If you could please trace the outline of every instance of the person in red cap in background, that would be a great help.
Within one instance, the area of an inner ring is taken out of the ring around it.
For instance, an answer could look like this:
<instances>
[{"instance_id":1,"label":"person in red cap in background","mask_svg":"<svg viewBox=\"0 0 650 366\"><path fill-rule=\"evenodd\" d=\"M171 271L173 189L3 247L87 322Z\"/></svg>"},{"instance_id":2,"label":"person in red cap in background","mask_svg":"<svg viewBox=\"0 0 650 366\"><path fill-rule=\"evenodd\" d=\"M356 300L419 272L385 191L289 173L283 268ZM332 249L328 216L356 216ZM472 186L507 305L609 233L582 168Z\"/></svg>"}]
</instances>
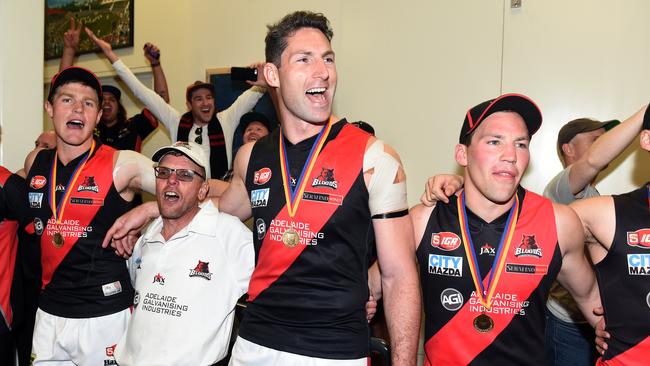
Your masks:
<instances>
[{"instance_id":1,"label":"person in red cap in background","mask_svg":"<svg viewBox=\"0 0 650 366\"><path fill-rule=\"evenodd\" d=\"M101 102L102 116L95 133L103 143L118 150L133 150L141 153L143 139L147 138L158 126L158 121L150 111L145 108L141 112L127 119L125 107L120 103L121 93L120 88L110 85L102 85L103 98ZM144 54L152 68L155 92L163 98L165 102L169 104L168 90L166 79L160 60L160 52L155 45L147 43L144 47ZM81 23L76 27L74 17L70 19L70 27L64 34L64 47L59 70L72 66L76 52L79 48Z\"/></svg>"},{"instance_id":2,"label":"person in red cap in background","mask_svg":"<svg viewBox=\"0 0 650 366\"><path fill-rule=\"evenodd\" d=\"M242 115L251 110L256 104L266 91L266 82L262 76L255 81L249 83L254 86L245 92L226 110L217 112L214 101L214 86L208 83L197 81L187 87L186 94L186 104L189 111L182 114L166 103L163 98L140 82L131 71L117 56L112 50L111 45L95 36L92 31L86 28L86 32L89 36L102 50L112 64L118 75L141 101L169 131L173 142L180 141L191 141L200 145L210 160L211 178L220 178L225 174L232 164L232 149L233 135ZM259 76L262 72L261 64L257 65Z\"/></svg>"},{"instance_id":3,"label":"person in red cap in background","mask_svg":"<svg viewBox=\"0 0 650 366\"><path fill-rule=\"evenodd\" d=\"M542 114L530 98L517 94L507 94L473 107L467 112L455 154L456 161L464 168L464 189L458 197L452 196L445 202L438 202L432 207L418 205L411 210L417 243L416 253L418 258L425 309L425 365L500 365L545 364L544 344L545 304L551 284L555 277L569 290L592 325L600 319L591 313L600 303L596 279L583 250L583 237L579 218L568 207L554 203L521 187L520 182L529 162L529 139L541 127Z\"/></svg>"}]
</instances>

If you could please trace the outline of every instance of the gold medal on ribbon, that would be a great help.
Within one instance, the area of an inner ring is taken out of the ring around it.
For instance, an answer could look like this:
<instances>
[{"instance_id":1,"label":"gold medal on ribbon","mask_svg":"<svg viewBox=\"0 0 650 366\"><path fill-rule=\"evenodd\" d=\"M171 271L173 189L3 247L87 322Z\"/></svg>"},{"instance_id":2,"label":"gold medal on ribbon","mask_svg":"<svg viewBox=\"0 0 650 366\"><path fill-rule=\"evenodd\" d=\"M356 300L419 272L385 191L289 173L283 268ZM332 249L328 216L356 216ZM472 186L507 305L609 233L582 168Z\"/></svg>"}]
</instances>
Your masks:
<instances>
[{"instance_id":1,"label":"gold medal on ribbon","mask_svg":"<svg viewBox=\"0 0 650 366\"><path fill-rule=\"evenodd\" d=\"M53 235L53 237L52 244L57 248L61 248L64 244L64 239L61 233L57 232Z\"/></svg>"},{"instance_id":2,"label":"gold medal on ribbon","mask_svg":"<svg viewBox=\"0 0 650 366\"><path fill-rule=\"evenodd\" d=\"M475 330L481 333L485 333L491 331L494 327L494 323L493 319L489 316L484 313L479 315L474 319L473 323Z\"/></svg>"},{"instance_id":3,"label":"gold medal on ribbon","mask_svg":"<svg viewBox=\"0 0 650 366\"><path fill-rule=\"evenodd\" d=\"M57 176L58 154L55 153L50 171L49 192L49 200L55 224L60 224L64 216L64 212L70 197L71 192L73 191L72 187L74 186L85 166L88 159L92 154L96 146L95 140L93 139L90 149L85 156L77 165L72 175L68 181L65 188L65 192L62 200L57 205L56 198L56 180ZM65 242L64 237L58 230L52 237L52 244L57 248L62 248Z\"/></svg>"},{"instance_id":4,"label":"gold medal on ribbon","mask_svg":"<svg viewBox=\"0 0 650 366\"><path fill-rule=\"evenodd\" d=\"M481 305L486 309L491 309L492 303L492 299L496 291L505 263L507 255L514 233L518 219L519 209L519 198L517 192L504 229L502 234L489 276L485 285L481 275L475 250L470 234L465 202L465 194L463 191L457 201L458 216L461 235L471 274L475 288L475 292ZM475 318L473 322L474 328L479 332L483 333L488 332L494 328L494 320L484 312Z\"/></svg>"},{"instance_id":5,"label":"gold medal on ribbon","mask_svg":"<svg viewBox=\"0 0 650 366\"><path fill-rule=\"evenodd\" d=\"M328 136L332 126L332 116L327 123L319 133L304 164L299 178L294 189L292 189L289 165L283 134L280 131L279 151L281 171L282 173L285 198L288 215L292 223L297 211L308 180L312 170ZM300 244L300 234L292 227L286 229L282 236L282 240L285 246L289 248L293 248Z\"/></svg>"},{"instance_id":6,"label":"gold medal on ribbon","mask_svg":"<svg viewBox=\"0 0 650 366\"><path fill-rule=\"evenodd\" d=\"M291 228L289 228L284 232L282 236L282 240L285 246L292 248L296 246L300 243L300 237L298 233L295 229Z\"/></svg>"}]
</instances>

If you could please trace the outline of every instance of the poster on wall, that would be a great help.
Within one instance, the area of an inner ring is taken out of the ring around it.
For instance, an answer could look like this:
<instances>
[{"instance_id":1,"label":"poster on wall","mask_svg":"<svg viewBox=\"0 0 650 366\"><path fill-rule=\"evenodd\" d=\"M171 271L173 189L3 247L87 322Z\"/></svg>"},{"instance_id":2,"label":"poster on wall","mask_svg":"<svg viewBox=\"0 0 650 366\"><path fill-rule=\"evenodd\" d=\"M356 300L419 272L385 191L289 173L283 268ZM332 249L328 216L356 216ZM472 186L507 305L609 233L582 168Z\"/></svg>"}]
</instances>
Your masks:
<instances>
[{"instance_id":1,"label":"poster on wall","mask_svg":"<svg viewBox=\"0 0 650 366\"><path fill-rule=\"evenodd\" d=\"M64 45L63 40L64 32L69 29L70 19L74 17L76 25L80 22L91 30L99 37L110 43L114 49L129 47L133 46L134 23L133 18L133 4L135 0L45 0L45 29L44 50L45 60L61 57ZM100 51L95 45L85 34L82 29L78 54Z\"/></svg>"}]
</instances>

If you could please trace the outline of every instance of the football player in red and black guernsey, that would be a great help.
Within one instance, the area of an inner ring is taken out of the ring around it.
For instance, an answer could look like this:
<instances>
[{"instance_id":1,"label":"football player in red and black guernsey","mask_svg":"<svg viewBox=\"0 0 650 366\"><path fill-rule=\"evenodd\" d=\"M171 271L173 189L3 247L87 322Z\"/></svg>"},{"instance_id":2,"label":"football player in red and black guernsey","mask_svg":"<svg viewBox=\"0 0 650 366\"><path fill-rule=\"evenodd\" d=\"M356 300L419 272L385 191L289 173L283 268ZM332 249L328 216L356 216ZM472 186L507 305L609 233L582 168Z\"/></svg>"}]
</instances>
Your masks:
<instances>
[{"instance_id":1,"label":"football player in red and black guernsey","mask_svg":"<svg viewBox=\"0 0 650 366\"><path fill-rule=\"evenodd\" d=\"M130 317L129 307L133 304L133 291L125 261L110 250L102 250L101 243L105 233L115 220L131 207L135 193L142 189L152 193L155 186L151 160L133 151L127 150L118 151L93 138L93 132L102 114L100 107L102 91L100 82L92 72L78 67L70 67L61 71L53 78L45 109L52 121L57 138L56 149L48 150L35 149L26 160L27 192L25 198L34 232L40 241L42 272L42 288L33 339L33 354L36 363L52 360L67 360L77 364L109 364L115 360L107 350L119 340Z\"/></svg>"},{"instance_id":2,"label":"football player in red and black guernsey","mask_svg":"<svg viewBox=\"0 0 650 366\"><path fill-rule=\"evenodd\" d=\"M15 334L19 316L23 309L21 308L16 309L16 295L21 296L21 286L15 286L14 277L18 247L17 231L19 226L17 221L24 216L26 208L17 198L25 195L25 183L23 178L0 166L0 268L3 268L3 274L0 278L0 307L2 318L0 322L0 364L13 365L15 361L17 339ZM20 362L26 362L21 358Z\"/></svg>"},{"instance_id":3,"label":"football player in red and black guernsey","mask_svg":"<svg viewBox=\"0 0 650 366\"><path fill-rule=\"evenodd\" d=\"M235 159L233 179L219 201L219 209L243 219L253 216L256 230L254 237L256 264L249 286L249 301L229 365L368 365L369 335L365 306L369 296L367 266L369 243L376 241L386 315L390 336L393 365L414 365L416 361L421 302L415 261L413 231L407 208L405 175L398 156L394 150L369 134L332 115L332 103L337 81L335 58L330 42L332 35L328 20L322 14L300 11L288 15L277 24L270 26L266 41L266 61L263 75L274 96L282 127L262 139L242 146ZM110 241L118 253L128 255L132 249L127 234L158 214L156 205L144 204L118 220L108 233L104 245Z\"/></svg>"},{"instance_id":4,"label":"football player in red and black guernsey","mask_svg":"<svg viewBox=\"0 0 650 366\"><path fill-rule=\"evenodd\" d=\"M569 290L592 326L599 320L591 311L601 304L595 276L584 254L582 232L579 219L572 210L524 189L519 184L529 162L529 140L542 124L541 112L531 100L520 94L507 94L475 106L467 112L455 153L456 160L464 169L464 189L459 196L451 196L448 203L438 202L434 207L416 206L411 211L417 243L416 252L419 263L425 313L425 365L545 365L544 339L545 305L551 283L555 278Z\"/></svg>"},{"instance_id":5,"label":"football player in red and black guernsey","mask_svg":"<svg viewBox=\"0 0 650 366\"><path fill-rule=\"evenodd\" d=\"M606 347L597 365L617 365L636 366L647 365L650 358L650 276L650 198L650 182L637 189L621 195L603 196L577 201L571 204L583 222L587 239L587 248L593 261L598 278L604 311L606 329L609 336ZM643 129L640 136L640 144L642 149L650 152L650 108L645 113Z\"/></svg>"},{"instance_id":6,"label":"football player in red and black guernsey","mask_svg":"<svg viewBox=\"0 0 650 366\"><path fill-rule=\"evenodd\" d=\"M375 236L381 268L386 312L391 337L393 365L414 365L415 361L419 326L420 302L410 219L406 210L405 178L397 153L380 141L332 115L332 103L337 82L335 56L330 43L332 33L327 19L321 14L298 12L288 15L270 28L266 38L266 62L263 75L276 94L281 127L255 143L242 146L235 161L233 181L219 202L220 209L245 219L253 215L257 230L254 236L257 262L249 287L249 303L233 352L231 365L252 365L267 364L273 360L285 365L303 365L308 359L320 364L366 365L368 352L368 327L363 306L368 298L367 261L368 244Z\"/></svg>"}]
</instances>

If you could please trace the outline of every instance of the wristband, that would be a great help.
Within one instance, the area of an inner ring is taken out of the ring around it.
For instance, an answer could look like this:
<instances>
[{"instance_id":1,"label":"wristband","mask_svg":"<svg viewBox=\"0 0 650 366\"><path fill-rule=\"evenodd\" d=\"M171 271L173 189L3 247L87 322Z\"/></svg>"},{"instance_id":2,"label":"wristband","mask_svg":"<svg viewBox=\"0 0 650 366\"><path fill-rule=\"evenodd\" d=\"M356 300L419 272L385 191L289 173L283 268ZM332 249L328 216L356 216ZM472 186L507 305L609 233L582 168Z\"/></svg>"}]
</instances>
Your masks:
<instances>
[{"instance_id":1,"label":"wristband","mask_svg":"<svg viewBox=\"0 0 650 366\"><path fill-rule=\"evenodd\" d=\"M153 67L160 66L160 62L158 61L154 62L151 62L151 67Z\"/></svg>"}]
</instances>

